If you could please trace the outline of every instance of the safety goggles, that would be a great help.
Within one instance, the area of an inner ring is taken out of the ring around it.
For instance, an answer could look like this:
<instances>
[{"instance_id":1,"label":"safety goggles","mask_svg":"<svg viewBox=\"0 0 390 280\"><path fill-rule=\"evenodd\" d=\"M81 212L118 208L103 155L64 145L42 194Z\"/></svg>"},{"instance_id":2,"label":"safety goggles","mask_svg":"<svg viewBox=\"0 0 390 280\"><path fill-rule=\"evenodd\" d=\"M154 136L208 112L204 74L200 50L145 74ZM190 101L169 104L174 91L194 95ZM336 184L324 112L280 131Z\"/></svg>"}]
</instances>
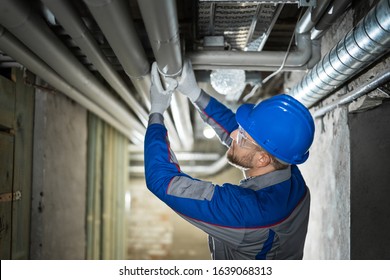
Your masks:
<instances>
[{"instance_id":1,"label":"safety goggles","mask_svg":"<svg viewBox=\"0 0 390 280\"><path fill-rule=\"evenodd\" d=\"M248 138L244 129L240 126L239 126L237 135L236 140L236 142L239 147L250 149L259 150L261 151L262 150L260 146L253 141Z\"/></svg>"}]
</instances>

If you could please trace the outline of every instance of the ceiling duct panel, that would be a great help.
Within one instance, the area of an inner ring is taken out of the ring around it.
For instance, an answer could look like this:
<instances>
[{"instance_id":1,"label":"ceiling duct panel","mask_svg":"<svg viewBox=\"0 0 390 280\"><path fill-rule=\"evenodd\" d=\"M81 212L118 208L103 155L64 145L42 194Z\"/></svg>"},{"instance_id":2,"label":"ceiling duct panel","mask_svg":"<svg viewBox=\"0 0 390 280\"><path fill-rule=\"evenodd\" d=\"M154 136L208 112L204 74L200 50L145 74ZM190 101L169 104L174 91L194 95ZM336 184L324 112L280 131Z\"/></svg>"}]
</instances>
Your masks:
<instances>
[{"instance_id":1,"label":"ceiling duct panel","mask_svg":"<svg viewBox=\"0 0 390 280\"><path fill-rule=\"evenodd\" d=\"M202 39L207 36L223 36L230 49L239 50L243 50L247 48L248 44L255 40L256 45L251 48L255 47L263 43L259 39L271 29L276 16L277 6L273 4L260 4L256 2L249 3L229 2L208 1L199 3L198 16L198 38Z\"/></svg>"}]
</instances>

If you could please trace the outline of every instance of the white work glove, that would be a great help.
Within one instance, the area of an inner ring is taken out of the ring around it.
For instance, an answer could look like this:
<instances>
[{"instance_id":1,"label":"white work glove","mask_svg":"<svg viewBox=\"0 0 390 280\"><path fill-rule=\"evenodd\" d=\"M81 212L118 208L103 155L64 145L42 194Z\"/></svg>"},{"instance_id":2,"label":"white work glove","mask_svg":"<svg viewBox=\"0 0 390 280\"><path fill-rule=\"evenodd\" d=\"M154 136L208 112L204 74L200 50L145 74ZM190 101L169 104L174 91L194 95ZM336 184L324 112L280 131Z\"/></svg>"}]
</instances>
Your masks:
<instances>
[{"instance_id":1,"label":"white work glove","mask_svg":"<svg viewBox=\"0 0 390 280\"><path fill-rule=\"evenodd\" d=\"M192 68L191 60L187 59L186 59L183 66L182 72L177 89L179 91L183 94L187 96L192 102L194 102L199 98L201 91L197 83L194 72Z\"/></svg>"},{"instance_id":2,"label":"white work glove","mask_svg":"<svg viewBox=\"0 0 390 280\"><path fill-rule=\"evenodd\" d=\"M163 114L170 105L172 94L175 89L176 89L177 85L177 81L174 79L165 77L164 79L167 89L163 88L160 77L156 62L152 63L151 78L151 84L150 93L151 105L150 114L154 113L158 113Z\"/></svg>"}]
</instances>

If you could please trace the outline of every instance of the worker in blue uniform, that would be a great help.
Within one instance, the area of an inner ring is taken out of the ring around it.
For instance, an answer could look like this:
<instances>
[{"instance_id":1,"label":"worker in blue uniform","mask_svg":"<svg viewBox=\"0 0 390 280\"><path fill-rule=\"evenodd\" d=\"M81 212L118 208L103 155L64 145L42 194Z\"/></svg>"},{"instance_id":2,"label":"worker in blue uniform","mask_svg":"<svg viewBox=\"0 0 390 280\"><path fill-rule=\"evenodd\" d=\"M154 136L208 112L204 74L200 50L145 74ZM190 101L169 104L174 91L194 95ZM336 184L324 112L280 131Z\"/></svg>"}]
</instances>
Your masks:
<instances>
[{"instance_id":1,"label":"worker in blue uniform","mask_svg":"<svg viewBox=\"0 0 390 280\"><path fill-rule=\"evenodd\" d=\"M145 137L145 176L148 189L187 221L207 233L209 237L209 248L213 259L302 259L308 224L310 205L310 192L297 166L307 160L314 135L314 123L310 112L299 102L292 97L284 94L274 96L257 104L242 104L235 113L199 88L190 61L186 60L177 86L174 80L166 81L172 89L164 90L162 86L156 63L152 64L151 107L147 131ZM169 138L164 122L163 114L170 104L172 90L176 86L178 91L187 96L197 109L205 122L214 128L222 143L228 147L227 156L230 163L243 170L244 178L239 184L227 183L220 185L194 178L182 171L169 143Z\"/></svg>"}]
</instances>

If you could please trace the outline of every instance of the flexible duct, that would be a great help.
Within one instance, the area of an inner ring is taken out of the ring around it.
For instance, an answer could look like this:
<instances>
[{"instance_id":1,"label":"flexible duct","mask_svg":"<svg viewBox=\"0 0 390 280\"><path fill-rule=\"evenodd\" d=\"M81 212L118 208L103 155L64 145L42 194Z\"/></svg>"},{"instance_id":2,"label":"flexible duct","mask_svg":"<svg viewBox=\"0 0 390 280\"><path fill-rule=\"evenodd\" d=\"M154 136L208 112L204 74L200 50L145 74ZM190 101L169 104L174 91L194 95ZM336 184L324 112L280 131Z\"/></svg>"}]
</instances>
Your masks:
<instances>
[{"instance_id":1,"label":"flexible duct","mask_svg":"<svg viewBox=\"0 0 390 280\"><path fill-rule=\"evenodd\" d=\"M51 10L61 24L88 58L111 86L129 106L133 110L144 125L146 127L148 120L148 114L140 105L132 95L131 91L112 66L106 57L102 52L96 42L76 11L69 1L61 0L43 0L42 2Z\"/></svg>"},{"instance_id":2,"label":"flexible duct","mask_svg":"<svg viewBox=\"0 0 390 280\"><path fill-rule=\"evenodd\" d=\"M144 128L139 125L138 121L135 121L129 124L135 128L139 127L139 130L135 129L131 130L129 129L108 113L100 107L87 98L80 92L69 84L57 74L46 64L17 39L6 31L1 25L0 27L0 49L5 52L23 65L37 75L43 78L51 85L88 110L95 114L129 138L133 143L142 143L144 131ZM130 123L133 119L129 119Z\"/></svg>"},{"instance_id":3,"label":"flexible duct","mask_svg":"<svg viewBox=\"0 0 390 280\"><path fill-rule=\"evenodd\" d=\"M289 93L291 95L303 103L305 106L310 107L328 95L334 90L360 71L389 51L390 41L390 0L382 0L343 38L329 53L325 55L321 61L307 74L303 78L300 83L293 87Z\"/></svg>"},{"instance_id":4,"label":"flexible duct","mask_svg":"<svg viewBox=\"0 0 390 280\"><path fill-rule=\"evenodd\" d=\"M110 92L104 87L100 83L95 76L87 70L59 40L51 31L43 20L33 12L31 2L16 0L3 0L0 6L0 23L26 45L46 63L70 84L76 88L86 96L108 112L130 129L137 129L137 126L133 127L135 123L134 118L123 106L110 96Z\"/></svg>"}]
</instances>

